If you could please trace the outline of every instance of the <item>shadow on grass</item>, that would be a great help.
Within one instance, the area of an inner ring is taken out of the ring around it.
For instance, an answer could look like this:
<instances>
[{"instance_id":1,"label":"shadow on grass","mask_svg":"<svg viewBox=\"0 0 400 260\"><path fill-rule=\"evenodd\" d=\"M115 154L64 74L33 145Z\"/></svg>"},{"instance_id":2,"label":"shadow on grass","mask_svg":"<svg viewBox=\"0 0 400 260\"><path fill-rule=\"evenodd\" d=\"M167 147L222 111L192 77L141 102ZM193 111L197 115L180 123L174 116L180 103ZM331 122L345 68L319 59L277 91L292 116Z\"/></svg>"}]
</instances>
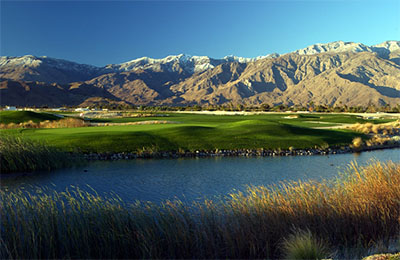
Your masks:
<instances>
[{"instance_id":1,"label":"shadow on grass","mask_svg":"<svg viewBox=\"0 0 400 260\"><path fill-rule=\"evenodd\" d=\"M301 127L285 124L287 131L293 135L305 136L319 138L327 143L331 145L339 144L350 143L354 137L364 137L364 135L362 134L349 131L340 130L318 129L307 128Z\"/></svg>"}]
</instances>

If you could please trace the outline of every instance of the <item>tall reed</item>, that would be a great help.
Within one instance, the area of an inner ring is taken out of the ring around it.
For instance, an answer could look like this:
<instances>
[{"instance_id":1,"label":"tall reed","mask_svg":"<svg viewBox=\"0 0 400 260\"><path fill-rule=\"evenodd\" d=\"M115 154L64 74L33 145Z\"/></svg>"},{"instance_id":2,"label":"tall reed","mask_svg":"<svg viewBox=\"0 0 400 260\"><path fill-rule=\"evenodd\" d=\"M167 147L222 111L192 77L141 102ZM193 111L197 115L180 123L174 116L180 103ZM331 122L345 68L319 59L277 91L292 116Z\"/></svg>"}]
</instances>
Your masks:
<instances>
[{"instance_id":1,"label":"tall reed","mask_svg":"<svg viewBox=\"0 0 400 260\"><path fill-rule=\"evenodd\" d=\"M307 230L319 241L324 241L336 249L356 247L367 248L375 243L397 239L400 231L400 164L376 162L366 167L352 166L348 173L331 182L294 182L268 187L250 187L246 193L234 193L224 200L215 201L209 200L202 203L186 204L179 201L168 201L160 205L145 203L126 204L115 195L101 196L92 191L85 192L75 186L63 192L39 189L35 194L21 190L13 191L2 189L0 193L1 209L1 231L0 258L200 258L277 258L287 255L282 245L286 239L290 239L293 230ZM365 251L357 257L365 256Z\"/></svg>"},{"instance_id":2,"label":"tall reed","mask_svg":"<svg viewBox=\"0 0 400 260\"><path fill-rule=\"evenodd\" d=\"M50 146L42 142L30 140L17 135L0 135L0 173L21 172L27 172L39 170L50 170L70 166L83 161L69 153L61 151L60 149Z\"/></svg>"}]
</instances>

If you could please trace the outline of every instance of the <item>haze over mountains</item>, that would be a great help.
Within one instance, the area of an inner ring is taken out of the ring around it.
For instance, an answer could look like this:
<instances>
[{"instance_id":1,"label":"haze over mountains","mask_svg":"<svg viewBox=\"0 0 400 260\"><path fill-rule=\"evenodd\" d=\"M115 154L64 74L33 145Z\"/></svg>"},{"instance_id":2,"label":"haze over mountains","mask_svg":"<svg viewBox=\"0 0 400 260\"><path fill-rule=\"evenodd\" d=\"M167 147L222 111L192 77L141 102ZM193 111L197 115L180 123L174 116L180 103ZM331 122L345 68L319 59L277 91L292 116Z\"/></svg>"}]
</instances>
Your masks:
<instances>
[{"instance_id":1,"label":"haze over mountains","mask_svg":"<svg viewBox=\"0 0 400 260\"><path fill-rule=\"evenodd\" d=\"M0 105L31 106L87 105L112 103L142 105L235 104L305 105L310 102L317 104L330 105L366 106L371 104L378 105L400 105L400 41L388 41L372 46L368 46L358 43L337 41L325 44L316 44L284 55L274 54L253 58L244 58L233 56L228 56L221 59L215 59L205 56L191 56L182 54L161 59L154 59L145 57L119 64L112 64L102 67L80 64L64 60L45 57L37 57L30 55L19 57L0 57Z\"/></svg>"}]
</instances>

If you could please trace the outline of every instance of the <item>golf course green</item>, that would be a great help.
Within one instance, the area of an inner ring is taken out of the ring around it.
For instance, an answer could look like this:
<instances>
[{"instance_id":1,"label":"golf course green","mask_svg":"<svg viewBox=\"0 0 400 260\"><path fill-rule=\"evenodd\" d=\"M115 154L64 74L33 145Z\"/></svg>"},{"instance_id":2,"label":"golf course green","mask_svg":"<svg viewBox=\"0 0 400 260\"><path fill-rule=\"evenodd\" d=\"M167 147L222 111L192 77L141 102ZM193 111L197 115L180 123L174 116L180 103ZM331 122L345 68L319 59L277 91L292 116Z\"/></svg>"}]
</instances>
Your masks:
<instances>
[{"instance_id":1,"label":"golf course green","mask_svg":"<svg viewBox=\"0 0 400 260\"><path fill-rule=\"evenodd\" d=\"M97 126L70 128L45 129L37 128L33 129L27 128L1 130L2 134L20 135L26 138L43 141L53 146L69 151L102 153L106 152L169 151L188 150L186 151L225 149L270 149L307 148L348 145L356 137L364 135L349 130L339 129L327 129L326 127L346 124L371 122L372 123L381 123L391 121L390 119L383 119L367 120L359 116L344 114L294 114L288 113L252 115L211 115L179 113L166 113L147 117L132 117L98 118L90 120L91 123L110 124L106 126ZM2 111L0 115L0 123L12 121L9 116L5 117ZM124 125L124 123L132 123L141 121L152 121L145 124ZM17 112L13 115L20 120ZM160 120L161 124L157 124Z\"/></svg>"}]
</instances>

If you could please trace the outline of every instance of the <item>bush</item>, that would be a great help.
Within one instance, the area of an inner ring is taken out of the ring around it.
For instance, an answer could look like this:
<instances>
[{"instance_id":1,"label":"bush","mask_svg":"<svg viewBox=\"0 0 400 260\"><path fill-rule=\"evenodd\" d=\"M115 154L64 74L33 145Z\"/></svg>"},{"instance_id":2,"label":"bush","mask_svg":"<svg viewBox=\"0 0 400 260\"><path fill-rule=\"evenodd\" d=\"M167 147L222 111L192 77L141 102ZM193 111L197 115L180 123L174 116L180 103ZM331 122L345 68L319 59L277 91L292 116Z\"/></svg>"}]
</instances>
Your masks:
<instances>
[{"instance_id":1,"label":"bush","mask_svg":"<svg viewBox=\"0 0 400 260\"><path fill-rule=\"evenodd\" d=\"M283 245L283 250L286 259L322 259L330 257L331 255L329 248L321 241L317 240L310 231L298 231L293 234L288 237L290 238L285 239Z\"/></svg>"},{"instance_id":2,"label":"bush","mask_svg":"<svg viewBox=\"0 0 400 260\"><path fill-rule=\"evenodd\" d=\"M355 149L360 149L362 146L363 142L361 137L357 137L353 139L352 143L352 147Z\"/></svg>"}]
</instances>

